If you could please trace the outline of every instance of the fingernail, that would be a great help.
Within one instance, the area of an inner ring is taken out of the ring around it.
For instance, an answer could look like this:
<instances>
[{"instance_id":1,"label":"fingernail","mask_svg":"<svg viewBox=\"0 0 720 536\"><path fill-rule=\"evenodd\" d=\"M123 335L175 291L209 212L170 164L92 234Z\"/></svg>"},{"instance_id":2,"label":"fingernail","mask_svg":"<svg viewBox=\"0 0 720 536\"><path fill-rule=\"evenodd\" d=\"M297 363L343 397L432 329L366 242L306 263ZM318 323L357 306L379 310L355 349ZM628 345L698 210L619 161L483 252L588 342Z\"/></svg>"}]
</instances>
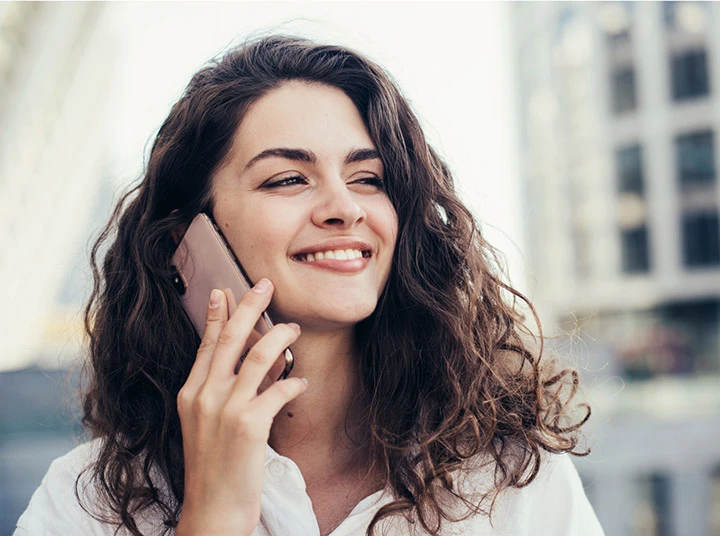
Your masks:
<instances>
[{"instance_id":1,"label":"fingernail","mask_svg":"<svg viewBox=\"0 0 720 536\"><path fill-rule=\"evenodd\" d=\"M259 293L265 293L269 291L272 287L271 283L268 279L264 278L263 278L253 287L253 291Z\"/></svg>"},{"instance_id":2,"label":"fingernail","mask_svg":"<svg viewBox=\"0 0 720 536\"><path fill-rule=\"evenodd\" d=\"M296 323L290 322L292 323L288 323L289 326L293 328L296 332L300 333L301 330L299 325Z\"/></svg>"},{"instance_id":3,"label":"fingernail","mask_svg":"<svg viewBox=\"0 0 720 536\"><path fill-rule=\"evenodd\" d=\"M218 307L221 301L222 297L222 291L221 291L217 289L213 289L211 292L210 298L210 302L209 304L211 308L215 308Z\"/></svg>"},{"instance_id":4,"label":"fingernail","mask_svg":"<svg viewBox=\"0 0 720 536\"><path fill-rule=\"evenodd\" d=\"M303 383L304 383L306 387L308 384L309 383L307 378L305 377L301 377L303 378L300 378Z\"/></svg>"}]
</instances>

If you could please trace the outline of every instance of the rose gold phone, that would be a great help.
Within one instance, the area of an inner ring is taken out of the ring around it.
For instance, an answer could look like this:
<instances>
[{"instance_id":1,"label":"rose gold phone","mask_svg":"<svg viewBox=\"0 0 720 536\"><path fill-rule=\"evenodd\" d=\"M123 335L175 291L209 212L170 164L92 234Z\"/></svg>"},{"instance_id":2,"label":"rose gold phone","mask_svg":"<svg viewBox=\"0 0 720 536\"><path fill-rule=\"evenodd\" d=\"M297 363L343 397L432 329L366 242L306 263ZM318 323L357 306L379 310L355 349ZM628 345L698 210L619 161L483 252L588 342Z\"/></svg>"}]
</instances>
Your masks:
<instances>
[{"instance_id":1,"label":"rose gold phone","mask_svg":"<svg viewBox=\"0 0 720 536\"><path fill-rule=\"evenodd\" d=\"M199 335L203 336L210 293L214 289L230 288L237 303L252 286L244 273L240 264L218 228L208 215L201 213L192 220L173 257L172 262L176 273L173 280L185 310L195 327ZM294 362L294 357L290 349L285 349L267 374L268 378L273 381L286 378L292 369ZM248 340L240 358L240 362L250 349L273 325L267 313L263 312Z\"/></svg>"}]
</instances>

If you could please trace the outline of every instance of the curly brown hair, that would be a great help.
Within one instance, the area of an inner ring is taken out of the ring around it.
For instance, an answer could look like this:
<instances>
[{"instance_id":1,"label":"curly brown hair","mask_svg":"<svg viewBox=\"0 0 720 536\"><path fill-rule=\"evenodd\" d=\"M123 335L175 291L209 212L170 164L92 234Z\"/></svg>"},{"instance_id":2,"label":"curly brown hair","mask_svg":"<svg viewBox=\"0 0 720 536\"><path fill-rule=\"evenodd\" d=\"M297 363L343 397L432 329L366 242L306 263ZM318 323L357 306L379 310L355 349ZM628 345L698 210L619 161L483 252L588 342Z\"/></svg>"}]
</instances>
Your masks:
<instances>
[{"instance_id":1,"label":"curly brown hair","mask_svg":"<svg viewBox=\"0 0 720 536\"><path fill-rule=\"evenodd\" d=\"M372 458L383 471L396 500L379 509L367 531L372 536L380 520L397 514L417 520L426 532L437 535L444 520L454 519L439 497L448 491L468 506L468 515L491 512L485 502L507 487L525 487L538 473L542 451L579 454L578 431L590 415L589 407L572 401L578 387L578 374L572 369L559 370L553 361L543 357L542 334L536 312L524 296L505 283L498 253L484 240L477 222L458 197L449 168L427 142L415 114L389 75L379 66L348 48L322 45L297 37L273 36L247 41L214 60L195 75L156 135L142 181L122 197L91 253L95 287L84 314L90 349L86 367L90 382L84 396L83 423L93 436L103 438L100 456L90 469L105 508L93 515L139 536L137 516L150 508L159 508L168 531L176 524L183 500L184 464L176 397L191 368L200 341L172 285L173 230L189 223L198 212L212 213L211 180L226 158L234 135L248 107L272 89L293 79L339 87L355 104L383 161L388 195L398 214L399 230L390 278L374 313L356 326L363 389L369 401L367 420ZM479 500L467 500L453 481L453 472L477 455L489 455L495 469L495 487ZM518 305L525 302L541 333L533 338ZM158 473L167 487L167 494L156 484ZM111 241L99 267L100 250ZM573 409L584 408L579 418Z\"/></svg>"}]
</instances>

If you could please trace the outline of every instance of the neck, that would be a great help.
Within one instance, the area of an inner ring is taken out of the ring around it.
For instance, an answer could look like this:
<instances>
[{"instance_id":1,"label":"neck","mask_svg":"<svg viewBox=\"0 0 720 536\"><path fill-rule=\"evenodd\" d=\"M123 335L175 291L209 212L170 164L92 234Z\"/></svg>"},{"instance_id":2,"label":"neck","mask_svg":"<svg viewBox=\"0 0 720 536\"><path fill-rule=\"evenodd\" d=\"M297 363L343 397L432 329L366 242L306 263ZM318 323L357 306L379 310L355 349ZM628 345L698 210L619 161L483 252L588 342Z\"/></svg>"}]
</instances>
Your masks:
<instances>
[{"instance_id":1,"label":"neck","mask_svg":"<svg viewBox=\"0 0 720 536\"><path fill-rule=\"evenodd\" d=\"M294 460L305 474L336 472L367 465L367 447L358 438L367 438L367 430L363 429L364 404L360 387L358 362L352 327L339 331L327 332L305 331L292 347L295 358L292 376L308 378L309 386L304 394L284 407L274 420L269 439L269 443L277 452Z\"/></svg>"}]
</instances>

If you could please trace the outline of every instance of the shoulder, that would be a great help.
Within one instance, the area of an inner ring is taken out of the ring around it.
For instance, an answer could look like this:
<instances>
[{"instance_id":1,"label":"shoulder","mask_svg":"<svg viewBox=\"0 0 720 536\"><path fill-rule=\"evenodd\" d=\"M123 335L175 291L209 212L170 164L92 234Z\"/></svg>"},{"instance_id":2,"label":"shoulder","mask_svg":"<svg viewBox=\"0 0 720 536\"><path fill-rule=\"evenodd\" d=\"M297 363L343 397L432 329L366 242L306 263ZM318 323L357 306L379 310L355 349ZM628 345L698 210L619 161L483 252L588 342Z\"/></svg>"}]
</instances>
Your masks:
<instances>
[{"instance_id":1,"label":"shoulder","mask_svg":"<svg viewBox=\"0 0 720 536\"><path fill-rule=\"evenodd\" d=\"M75 448L65 455L52 462L38 489L34 493L27 508L17 522L17 534L48 535L73 534L112 534L112 530L106 533L95 530L93 519L80 507L75 491L89 493L89 489L78 479L95 460L101 446L100 440L96 439Z\"/></svg>"},{"instance_id":2,"label":"shoulder","mask_svg":"<svg viewBox=\"0 0 720 536\"><path fill-rule=\"evenodd\" d=\"M565 454L559 455L542 452L540 459L540 465L535 479L529 484L521 488L507 488L496 495L489 519L484 519L493 527L492 534L505 535L564 536L603 536L603 531L585 494L581 481L569 455ZM479 493L486 494L493 489L495 480L495 465L487 462L485 457L482 462L473 464L465 471L460 490L461 494L469 498ZM487 502L485 508L491 505Z\"/></svg>"},{"instance_id":3,"label":"shoulder","mask_svg":"<svg viewBox=\"0 0 720 536\"><path fill-rule=\"evenodd\" d=\"M83 505L93 513L99 513L98 508L102 505L96 490L92 467L102 447L102 439L96 439L78 446L66 454L52 462L40 485L33 495L26 510L17 521L16 536L65 536L69 534L79 534L97 536L116 535L117 525L100 522L82 507ZM140 528L144 534L155 534L162 531L157 530L158 520L150 514L149 518L138 519Z\"/></svg>"}]
</instances>

